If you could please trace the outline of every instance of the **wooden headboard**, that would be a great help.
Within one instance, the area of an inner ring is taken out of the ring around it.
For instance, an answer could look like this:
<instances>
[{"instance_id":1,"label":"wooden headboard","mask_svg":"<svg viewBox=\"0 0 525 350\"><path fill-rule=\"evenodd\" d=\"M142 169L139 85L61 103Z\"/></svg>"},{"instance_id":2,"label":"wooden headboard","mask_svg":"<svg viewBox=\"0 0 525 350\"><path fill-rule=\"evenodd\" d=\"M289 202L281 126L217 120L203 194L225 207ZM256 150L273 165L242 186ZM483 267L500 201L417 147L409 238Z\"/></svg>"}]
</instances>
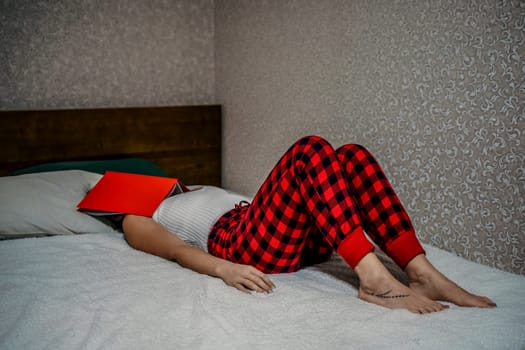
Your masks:
<instances>
[{"instance_id":1,"label":"wooden headboard","mask_svg":"<svg viewBox=\"0 0 525 350\"><path fill-rule=\"evenodd\" d=\"M0 175L5 175L16 169L50 162L80 160L99 160L138 157L152 161L170 176L178 177L188 184L200 184L221 185L221 108L217 105L202 106L151 107L63 110L0 111L0 134L2 142L0 153Z\"/></svg>"}]
</instances>

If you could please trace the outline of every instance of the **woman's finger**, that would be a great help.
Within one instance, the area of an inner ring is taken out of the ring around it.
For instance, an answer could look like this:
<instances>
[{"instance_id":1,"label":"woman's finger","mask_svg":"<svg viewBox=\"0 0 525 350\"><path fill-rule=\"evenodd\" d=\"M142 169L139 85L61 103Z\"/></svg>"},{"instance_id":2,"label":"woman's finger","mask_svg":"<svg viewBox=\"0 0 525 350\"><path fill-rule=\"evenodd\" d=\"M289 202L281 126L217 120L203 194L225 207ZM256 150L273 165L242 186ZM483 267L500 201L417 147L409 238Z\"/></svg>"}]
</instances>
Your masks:
<instances>
[{"instance_id":1,"label":"woman's finger","mask_svg":"<svg viewBox=\"0 0 525 350\"><path fill-rule=\"evenodd\" d=\"M266 291L272 291L275 287L274 283L263 273L261 271L254 269L256 270L252 273L258 283L258 285Z\"/></svg>"},{"instance_id":2,"label":"woman's finger","mask_svg":"<svg viewBox=\"0 0 525 350\"><path fill-rule=\"evenodd\" d=\"M256 282L250 279L246 279L242 284L247 288L250 290L258 292L264 292L265 290L259 286Z\"/></svg>"},{"instance_id":3,"label":"woman's finger","mask_svg":"<svg viewBox=\"0 0 525 350\"><path fill-rule=\"evenodd\" d=\"M249 294L251 293L251 291L245 287L242 283L236 283L235 282L234 287L243 292Z\"/></svg>"},{"instance_id":4,"label":"woman's finger","mask_svg":"<svg viewBox=\"0 0 525 350\"><path fill-rule=\"evenodd\" d=\"M274 283L273 283L264 273L261 278L262 278L262 279L272 290L276 287Z\"/></svg>"},{"instance_id":5,"label":"woman's finger","mask_svg":"<svg viewBox=\"0 0 525 350\"><path fill-rule=\"evenodd\" d=\"M257 276L255 276L256 282L259 286L262 289L266 292L272 292L274 287L273 288L272 283L268 283L268 281L261 277Z\"/></svg>"}]
</instances>

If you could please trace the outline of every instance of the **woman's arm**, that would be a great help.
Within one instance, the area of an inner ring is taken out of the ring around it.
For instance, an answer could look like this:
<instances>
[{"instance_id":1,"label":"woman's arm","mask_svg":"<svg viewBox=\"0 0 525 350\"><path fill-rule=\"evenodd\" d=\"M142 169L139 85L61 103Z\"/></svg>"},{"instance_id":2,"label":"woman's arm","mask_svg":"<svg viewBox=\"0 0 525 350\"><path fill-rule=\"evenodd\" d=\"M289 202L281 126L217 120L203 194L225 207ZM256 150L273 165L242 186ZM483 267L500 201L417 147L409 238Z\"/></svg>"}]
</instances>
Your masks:
<instances>
[{"instance_id":1,"label":"woman's arm","mask_svg":"<svg viewBox=\"0 0 525 350\"><path fill-rule=\"evenodd\" d=\"M228 285L245 292L253 291L262 292L271 292L275 286L269 278L263 273L252 266L233 263L229 261L215 257L200 249L189 245L184 242L174 234L170 232L151 218L142 216L130 215L126 215L123 220L123 229L125 238L129 245L134 248L169 260L175 261L184 267L188 268L197 272L220 278Z\"/></svg>"}]
</instances>

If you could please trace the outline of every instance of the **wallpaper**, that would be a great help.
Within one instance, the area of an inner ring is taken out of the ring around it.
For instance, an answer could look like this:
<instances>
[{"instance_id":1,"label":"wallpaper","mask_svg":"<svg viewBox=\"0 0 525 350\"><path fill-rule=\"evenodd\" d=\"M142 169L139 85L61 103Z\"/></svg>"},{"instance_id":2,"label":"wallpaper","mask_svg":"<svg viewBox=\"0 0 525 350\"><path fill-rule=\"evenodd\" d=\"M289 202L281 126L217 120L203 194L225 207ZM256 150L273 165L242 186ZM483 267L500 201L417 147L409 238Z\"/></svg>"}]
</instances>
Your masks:
<instances>
[{"instance_id":1,"label":"wallpaper","mask_svg":"<svg viewBox=\"0 0 525 350\"><path fill-rule=\"evenodd\" d=\"M30 0L0 0L0 109L91 107L194 104L211 103L214 97L214 43L213 0L121 0L115 1L81 0L34 1Z\"/></svg>"},{"instance_id":2,"label":"wallpaper","mask_svg":"<svg viewBox=\"0 0 525 350\"><path fill-rule=\"evenodd\" d=\"M525 1L467 0L366 0L344 1L330 0L250 1L218 0L216 4L216 100L224 106L225 139L224 186L246 193L254 193L279 157L297 137L307 134L318 134L328 139L336 147L344 143L358 143L367 147L376 155L409 213L421 240L476 262L525 275L525 190L524 138L525 64Z\"/></svg>"}]
</instances>

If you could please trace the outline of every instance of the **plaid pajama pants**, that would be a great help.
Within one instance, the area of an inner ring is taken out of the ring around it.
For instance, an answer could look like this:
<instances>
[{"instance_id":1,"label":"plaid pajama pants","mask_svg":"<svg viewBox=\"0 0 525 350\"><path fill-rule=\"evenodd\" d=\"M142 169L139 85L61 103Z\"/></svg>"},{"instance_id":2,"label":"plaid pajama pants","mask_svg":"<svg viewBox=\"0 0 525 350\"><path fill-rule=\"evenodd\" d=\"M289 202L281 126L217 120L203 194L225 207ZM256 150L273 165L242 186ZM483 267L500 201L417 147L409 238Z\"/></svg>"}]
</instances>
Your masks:
<instances>
[{"instance_id":1,"label":"plaid pajama pants","mask_svg":"<svg viewBox=\"0 0 525 350\"><path fill-rule=\"evenodd\" d=\"M208 238L208 250L211 254L234 262L252 265L266 273L294 272L305 266L326 261L335 250L353 269L362 257L374 249L364 232L403 269L412 258L425 252L416 237L410 219L374 157L362 146L351 144L345 145L336 150L325 140L316 136L308 136L297 141L281 158L255 196L251 204L241 203L221 217L212 228Z\"/></svg>"}]
</instances>

